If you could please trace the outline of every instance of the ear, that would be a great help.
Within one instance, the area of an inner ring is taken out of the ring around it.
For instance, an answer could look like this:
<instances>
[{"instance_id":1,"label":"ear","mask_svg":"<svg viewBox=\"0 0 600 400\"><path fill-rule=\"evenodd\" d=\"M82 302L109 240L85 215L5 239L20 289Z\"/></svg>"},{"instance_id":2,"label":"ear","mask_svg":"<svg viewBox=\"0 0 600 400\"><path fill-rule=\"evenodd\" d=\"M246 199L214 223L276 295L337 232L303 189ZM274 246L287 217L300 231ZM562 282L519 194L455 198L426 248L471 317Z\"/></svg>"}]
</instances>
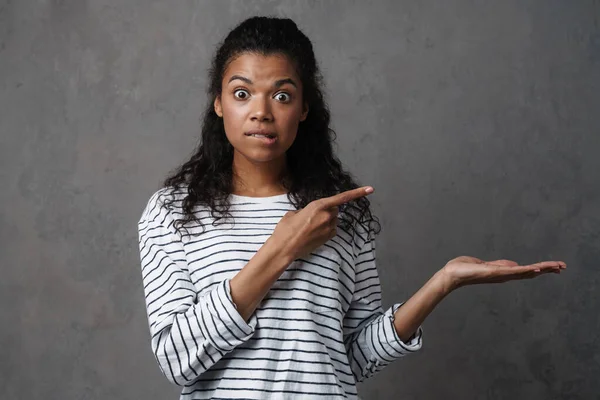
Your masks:
<instances>
[{"instance_id":1,"label":"ear","mask_svg":"<svg viewBox=\"0 0 600 400\"><path fill-rule=\"evenodd\" d=\"M309 108L307 103L304 103L303 111L300 117L300 121L302 122L303 121L307 118L307 113L308 115Z\"/></svg>"},{"instance_id":2,"label":"ear","mask_svg":"<svg viewBox=\"0 0 600 400\"><path fill-rule=\"evenodd\" d=\"M216 96L214 103L214 110L217 115L222 118L223 117L223 113L222 108L220 96Z\"/></svg>"}]
</instances>

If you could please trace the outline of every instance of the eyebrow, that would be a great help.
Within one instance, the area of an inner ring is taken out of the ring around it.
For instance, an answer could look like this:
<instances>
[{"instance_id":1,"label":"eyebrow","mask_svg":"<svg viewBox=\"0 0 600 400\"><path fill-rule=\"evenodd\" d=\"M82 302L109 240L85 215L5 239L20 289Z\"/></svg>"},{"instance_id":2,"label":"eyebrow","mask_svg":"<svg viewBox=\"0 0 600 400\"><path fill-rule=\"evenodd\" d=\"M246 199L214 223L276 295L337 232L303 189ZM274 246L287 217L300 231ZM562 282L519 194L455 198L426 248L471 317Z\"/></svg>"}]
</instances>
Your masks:
<instances>
[{"instance_id":1,"label":"eyebrow","mask_svg":"<svg viewBox=\"0 0 600 400\"><path fill-rule=\"evenodd\" d=\"M287 83L291 84L292 85L297 88L297 86L294 80L290 78L284 78L286 79L282 79L275 81L273 87L278 88L282 86ZM253 84L253 82L249 79L243 76L238 75L234 75L229 79L228 83L232 82L234 80L240 80L248 84Z\"/></svg>"}]
</instances>

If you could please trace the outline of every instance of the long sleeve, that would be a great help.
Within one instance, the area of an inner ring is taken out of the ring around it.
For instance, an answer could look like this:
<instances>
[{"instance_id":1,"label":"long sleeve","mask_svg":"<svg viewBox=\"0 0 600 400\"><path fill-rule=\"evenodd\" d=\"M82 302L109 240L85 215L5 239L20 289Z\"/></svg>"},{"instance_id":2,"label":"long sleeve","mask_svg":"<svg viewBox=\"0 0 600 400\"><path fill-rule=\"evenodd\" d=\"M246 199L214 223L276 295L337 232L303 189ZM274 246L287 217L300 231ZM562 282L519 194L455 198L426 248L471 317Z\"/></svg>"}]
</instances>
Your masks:
<instances>
[{"instance_id":1,"label":"long sleeve","mask_svg":"<svg viewBox=\"0 0 600 400\"><path fill-rule=\"evenodd\" d=\"M204 372L210 368L225 355L252 337L256 326L256 318L252 317L248 323L240 316L231 297L229 280L224 280L208 291L202 292L201 288L196 288L191 281L181 236L174 228L172 215L160 203L160 190L151 198L138 223L140 254L144 292L151 338L151 348L163 373L172 383L183 386L191 384ZM202 295L196 295L200 291Z\"/></svg>"},{"instance_id":2,"label":"long sleeve","mask_svg":"<svg viewBox=\"0 0 600 400\"><path fill-rule=\"evenodd\" d=\"M370 377L398 358L421 349L422 343L422 330L420 326L411 340L406 343L399 338L394 325L394 313L403 303L396 304L383 312L381 304L381 287L376 265L375 239L364 231L364 240L359 237L355 240L360 242L355 260L355 289L349 309L344 318L343 325L345 343L351 368L355 378L358 382Z\"/></svg>"}]
</instances>

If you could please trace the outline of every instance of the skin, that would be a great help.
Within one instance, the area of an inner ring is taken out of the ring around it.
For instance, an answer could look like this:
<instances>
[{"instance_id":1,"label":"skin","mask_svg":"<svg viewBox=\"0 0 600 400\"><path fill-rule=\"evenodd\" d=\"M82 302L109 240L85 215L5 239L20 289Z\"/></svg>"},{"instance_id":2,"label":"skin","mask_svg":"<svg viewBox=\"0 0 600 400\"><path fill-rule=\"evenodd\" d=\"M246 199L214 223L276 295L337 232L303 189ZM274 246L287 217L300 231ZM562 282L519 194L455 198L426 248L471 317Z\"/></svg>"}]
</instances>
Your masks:
<instances>
[{"instance_id":1,"label":"skin","mask_svg":"<svg viewBox=\"0 0 600 400\"><path fill-rule=\"evenodd\" d=\"M214 110L223 120L227 138L234 148L233 168L234 174L234 194L247 195L253 197L263 197L286 193L279 183L286 170L286 152L295 140L299 123L307 118L308 108L302 99L302 83L293 65L285 56L277 55L264 56L256 54L242 54L231 62L225 72L222 82L222 93L214 101ZM264 129L277 133L277 142L272 146L266 146L258 139L247 136L243 133L255 129Z\"/></svg>"},{"instance_id":2,"label":"skin","mask_svg":"<svg viewBox=\"0 0 600 400\"><path fill-rule=\"evenodd\" d=\"M227 137L234 148L234 193L254 197L263 197L286 193L279 181L286 171L285 154L294 141L299 123L307 117L308 108L302 99L302 85L293 65L285 56L275 55L266 56L246 53L232 61L225 72L222 84L222 93L214 102L215 112L223 119ZM339 206L360 197L367 196L375 190L366 186L311 202L303 209L286 213L277 225L271 236L248 263L230 282L232 297L242 318L248 320L276 280L294 260L307 255L335 236ZM394 325L401 340L408 341L440 301L454 290L468 285L506 282L512 280L529 279L548 273L559 273L567 267L563 261L546 261L524 266L510 260L485 261L474 257L462 256L450 260L395 312ZM255 139L244 135L245 131L264 128L277 133L278 139L274 146L266 146Z\"/></svg>"}]
</instances>

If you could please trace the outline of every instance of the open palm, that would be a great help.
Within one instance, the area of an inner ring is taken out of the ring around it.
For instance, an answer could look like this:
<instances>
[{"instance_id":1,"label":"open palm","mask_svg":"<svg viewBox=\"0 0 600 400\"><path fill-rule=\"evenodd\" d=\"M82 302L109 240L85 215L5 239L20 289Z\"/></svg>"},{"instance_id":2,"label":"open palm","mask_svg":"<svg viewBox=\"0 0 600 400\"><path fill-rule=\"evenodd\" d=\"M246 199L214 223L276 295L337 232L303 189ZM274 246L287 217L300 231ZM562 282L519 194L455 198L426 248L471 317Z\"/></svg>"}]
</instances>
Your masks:
<instances>
[{"instance_id":1,"label":"open palm","mask_svg":"<svg viewBox=\"0 0 600 400\"><path fill-rule=\"evenodd\" d=\"M487 283L499 283L513 280L526 279L530 279L546 273L560 273L561 270L566 268L566 264L561 261L545 261L527 265L520 265L514 261L501 259L492 261L484 261L474 257L462 256L449 261L443 269L449 276L455 288L467 285Z\"/></svg>"}]
</instances>

